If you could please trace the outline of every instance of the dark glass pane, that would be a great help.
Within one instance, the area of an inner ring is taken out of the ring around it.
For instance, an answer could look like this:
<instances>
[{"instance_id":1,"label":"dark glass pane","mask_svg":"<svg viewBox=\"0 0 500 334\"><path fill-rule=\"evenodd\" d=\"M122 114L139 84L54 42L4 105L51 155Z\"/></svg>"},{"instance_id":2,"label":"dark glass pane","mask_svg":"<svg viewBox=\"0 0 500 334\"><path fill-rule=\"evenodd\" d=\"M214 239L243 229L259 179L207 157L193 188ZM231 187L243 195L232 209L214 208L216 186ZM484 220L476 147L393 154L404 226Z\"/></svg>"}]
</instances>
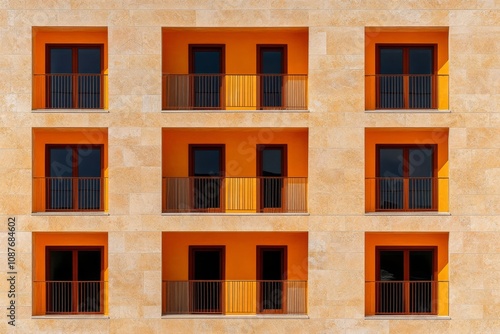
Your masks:
<instances>
[{"instance_id":1,"label":"dark glass pane","mask_svg":"<svg viewBox=\"0 0 500 334\"><path fill-rule=\"evenodd\" d=\"M379 74L404 74L403 63L403 48L380 48L379 51Z\"/></svg>"},{"instance_id":2,"label":"dark glass pane","mask_svg":"<svg viewBox=\"0 0 500 334\"><path fill-rule=\"evenodd\" d=\"M86 251L82 250L78 252L78 312L91 312L93 313L101 311L101 291L102 287L100 282L101 278L101 251Z\"/></svg>"},{"instance_id":3,"label":"dark glass pane","mask_svg":"<svg viewBox=\"0 0 500 334\"><path fill-rule=\"evenodd\" d=\"M283 175L282 157L283 155L282 149L278 148L267 148L261 151L262 166L261 175L264 176L261 183L261 190L262 194L263 208L280 208L282 207Z\"/></svg>"},{"instance_id":4,"label":"dark glass pane","mask_svg":"<svg viewBox=\"0 0 500 334\"><path fill-rule=\"evenodd\" d=\"M200 74L221 74L221 50L206 50L202 51L196 50L193 53L194 60L193 69L193 73Z\"/></svg>"},{"instance_id":5,"label":"dark glass pane","mask_svg":"<svg viewBox=\"0 0 500 334\"><path fill-rule=\"evenodd\" d=\"M409 48L409 74L433 74L433 50L429 48Z\"/></svg>"},{"instance_id":6,"label":"dark glass pane","mask_svg":"<svg viewBox=\"0 0 500 334\"><path fill-rule=\"evenodd\" d=\"M260 71L262 75L261 78L261 101L262 107L282 107L283 78L282 73L284 73L283 54L283 50L275 50L271 49L269 50L263 49L261 52L261 66ZM280 74L278 75L271 75L273 74Z\"/></svg>"},{"instance_id":7,"label":"dark glass pane","mask_svg":"<svg viewBox=\"0 0 500 334\"><path fill-rule=\"evenodd\" d=\"M269 282L261 282L261 301L262 309L267 310L277 310L282 309L283 280L283 254L282 250L263 250L261 254L262 258L261 279Z\"/></svg>"},{"instance_id":8,"label":"dark glass pane","mask_svg":"<svg viewBox=\"0 0 500 334\"><path fill-rule=\"evenodd\" d=\"M403 173L404 173L403 166L403 149L393 148L384 148L379 150L379 161L378 194L378 205L379 209L394 210L403 209L404 190Z\"/></svg>"},{"instance_id":9,"label":"dark glass pane","mask_svg":"<svg viewBox=\"0 0 500 334\"><path fill-rule=\"evenodd\" d=\"M47 83L49 91L48 101L48 108L73 108L73 81L72 74L73 70L72 57L72 49L68 48L52 48L50 51L50 57L49 62L50 66L47 77Z\"/></svg>"},{"instance_id":10,"label":"dark glass pane","mask_svg":"<svg viewBox=\"0 0 500 334\"><path fill-rule=\"evenodd\" d=\"M409 48L409 55L409 108L418 108L427 109L432 108L432 103L433 81L432 77L433 71L433 50L424 48Z\"/></svg>"},{"instance_id":11,"label":"dark glass pane","mask_svg":"<svg viewBox=\"0 0 500 334\"><path fill-rule=\"evenodd\" d=\"M220 164L221 160L221 153L220 149L195 149L193 153L194 157L194 176L217 176L221 175L221 168Z\"/></svg>"},{"instance_id":12,"label":"dark glass pane","mask_svg":"<svg viewBox=\"0 0 500 334\"><path fill-rule=\"evenodd\" d=\"M404 251L380 251L379 254L380 276L377 285L377 313L402 313L404 310L404 283L402 282L404 279Z\"/></svg>"},{"instance_id":13,"label":"dark glass pane","mask_svg":"<svg viewBox=\"0 0 500 334\"><path fill-rule=\"evenodd\" d=\"M267 148L262 151L262 176L283 176L282 163L282 149L277 148L275 149Z\"/></svg>"},{"instance_id":14,"label":"dark glass pane","mask_svg":"<svg viewBox=\"0 0 500 334\"><path fill-rule=\"evenodd\" d=\"M78 108L101 108L101 48L82 48L78 50Z\"/></svg>"},{"instance_id":15,"label":"dark glass pane","mask_svg":"<svg viewBox=\"0 0 500 334\"><path fill-rule=\"evenodd\" d=\"M73 283L73 264L72 251L50 251L48 260L49 264L49 270L46 285L46 301L47 313L64 313L73 312L73 295L72 291Z\"/></svg>"},{"instance_id":16,"label":"dark glass pane","mask_svg":"<svg viewBox=\"0 0 500 334\"><path fill-rule=\"evenodd\" d=\"M78 73L83 74L101 74L101 48L78 48Z\"/></svg>"},{"instance_id":17,"label":"dark glass pane","mask_svg":"<svg viewBox=\"0 0 500 334\"><path fill-rule=\"evenodd\" d=\"M433 203L433 187L434 183L433 176L433 148L419 148L417 149L409 149L409 205L410 209L432 209Z\"/></svg>"},{"instance_id":18,"label":"dark glass pane","mask_svg":"<svg viewBox=\"0 0 500 334\"><path fill-rule=\"evenodd\" d=\"M54 250L49 252L49 266L50 264L48 279L50 281L69 281L73 280L73 270L72 251L56 251Z\"/></svg>"},{"instance_id":19,"label":"dark glass pane","mask_svg":"<svg viewBox=\"0 0 500 334\"><path fill-rule=\"evenodd\" d=\"M91 147L81 148L77 149L78 155L78 205L80 210L99 210L101 207L101 159L101 148Z\"/></svg>"},{"instance_id":20,"label":"dark glass pane","mask_svg":"<svg viewBox=\"0 0 500 334\"><path fill-rule=\"evenodd\" d=\"M261 74L283 74L283 50L263 50L261 54Z\"/></svg>"},{"instance_id":21,"label":"dark glass pane","mask_svg":"<svg viewBox=\"0 0 500 334\"><path fill-rule=\"evenodd\" d=\"M46 181L47 199L47 203L48 209L58 210L73 209L73 150L70 148L49 148L49 176Z\"/></svg>"},{"instance_id":22,"label":"dark glass pane","mask_svg":"<svg viewBox=\"0 0 500 334\"><path fill-rule=\"evenodd\" d=\"M220 149L195 149L193 153L194 164L193 169L195 178L194 181L194 203L196 209L219 208L220 206L220 195L221 179L213 177L222 175L221 166L221 155L222 153Z\"/></svg>"},{"instance_id":23,"label":"dark glass pane","mask_svg":"<svg viewBox=\"0 0 500 334\"><path fill-rule=\"evenodd\" d=\"M192 279L202 281L200 282L192 282L193 308L194 312L220 312L221 303L220 299L222 283L218 280L222 280L221 273L221 255L220 251L213 250L215 251L196 251L194 254L194 276Z\"/></svg>"},{"instance_id":24,"label":"dark glass pane","mask_svg":"<svg viewBox=\"0 0 500 334\"><path fill-rule=\"evenodd\" d=\"M429 250L430 251L410 251L409 257L410 257L409 269L410 281L411 281L409 294L410 298L410 313L431 313L432 309L433 301L432 297L434 293L435 285L433 281L433 257L434 259L433 251Z\"/></svg>"},{"instance_id":25,"label":"dark glass pane","mask_svg":"<svg viewBox=\"0 0 500 334\"><path fill-rule=\"evenodd\" d=\"M378 87L379 95L377 108L383 109L400 108L404 108L404 87L402 74L404 73L403 62L403 49L399 48L379 48L379 68Z\"/></svg>"},{"instance_id":26,"label":"dark glass pane","mask_svg":"<svg viewBox=\"0 0 500 334\"><path fill-rule=\"evenodd\" d=\"M73 53L71 48L50 48L50 66L49 73L57 73L59 74L64 73L68 74L73 72L72 55Z\"/></svg>"}]
</instances>

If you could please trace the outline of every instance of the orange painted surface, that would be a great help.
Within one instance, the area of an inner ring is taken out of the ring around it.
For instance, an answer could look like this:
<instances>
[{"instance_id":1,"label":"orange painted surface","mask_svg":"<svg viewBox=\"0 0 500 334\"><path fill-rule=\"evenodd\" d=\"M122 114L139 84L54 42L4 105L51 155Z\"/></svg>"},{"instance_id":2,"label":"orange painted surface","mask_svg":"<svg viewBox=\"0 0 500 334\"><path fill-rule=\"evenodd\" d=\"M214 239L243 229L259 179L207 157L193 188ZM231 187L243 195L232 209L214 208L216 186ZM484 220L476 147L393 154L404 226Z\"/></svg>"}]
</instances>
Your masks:
<instances>
[{"instance_id":1,"label":"orange painted surface","mask_svg":"<svg viewBox=\"0 0 500 334\"><path fill-rule=\"evenodd\" d=\"M449 280L448 255L448 233L437 232L435 233L422 233L378 232L367 232L365 235L365 282L372 282L377 280L376 273L376 247L381 246L396 246L413 247L418 246L437 247L437 281L447 282ZM443 283L439 285L438 300L438 315L448 315L449 292L447 283ZM375 315L375 292L374 285L367 285L365 292L365 315Z\"/></svg>"},{"instance_id":2,"label":"orange painted surface","mask_svg":"<svg viewBox=\"0 0 500 334\"><path fill-rule=\"evenodd\" d=\"M287 271L288 280L307 280L308 274L308 232L164 232L162 240L163 254L162 280L188 280L189 269L189 246L212 245L225 246L225 280L257 280L256 270L257 266L256 258L257 254L256 246L268 245L283 246L288 246L287 253L288 260Z\"/></svg>"},{"instance_id":3,"label":"orange painted surface","mask_svg":"<svg viewBox=\"0 0 500 334\"><path fill-rule=\"evenodd\" d=\"M37 232L33 234L33 282L41 282L46 280L46 247L51 246L69 246L73 247L80 246L92 246L103 247L103 263L102 280L108 282L108 237L107 233L97 232L77 232ZM46 299L45 286L42 284L34 284L33 299L33 315L45 315ZM104 294L104 314L108 314L108 298L107 284Z\"/></svg>"},{"instance_id":4,"label":"orange painted surface","mask_svg":"<svg viewBox=\"0 0 500 334\"><path fill-rule=\"evenodd\" d=\"M86 28L82 27L78 28L64 27L35 27L33 30L33 75L46 74L46 44L103 44L103 67L101 75L108 75L108 55L107 28L103 27L98 27ZM44 80L42 80L41 86L33 90L33 109L41 109L45 108L45 87ZM104 109L108 109L108 96L107 81L105 76L103 91L103 105Z\"/></svg>"},{"instance_id":5,"label":"orange painted surface","mask_svg":"<svg viewBox=\"0 0 500 334\"><path fill-rule=\"evenodd\" d=\"M389 28L385 29L381 28L366 28L365 33L365 74L367 76L376 74L376 44L411 45L436 45L437 54L436 61L436 74L440 75L437 80L438 88L438 109L442 110L449 109L448 92L449 57L448 54L448 28ZM375 79L372 77L366 79L365 90L365 104L366 110L376 110Z\"/></svg>"},{"instance_id":6,"label":"orange painted surface","mask_svg":"<svg viewBox=\"0 0 500 334\"><path fill-rule=\"evenodd\" d=\"M46 145L50 144L87 145L103 145L102 171L101 174L106 180L108 176L108 136L107 129L103 128L35 128L33 131L33 178L46 177ZM42 189L35 189L35 183L34 181L33 192L33 212L45 212L45 191ZM107 186L105 186L104 193L104 211L108 211L108 199Z\"/></svg>"},{"instance_id":7,"label":"orange painted surface","mask_svg":"<svg viewBox=\"0 0 500 334\"><path fill-rule=\"evenodd\" d=\"M365 212L374 212L376 207L376 192L375 181L371 182L376 176L376 144L393 144L404 145L433 144L437 145L437 162L438 192L438 212L449 212L448 193L448 179L449 175L448 154L448 129L440 128L415 128L411 129L391 128L374 128L365 130L365 176L366 180L365 195Z\"/></svg>"},{"instance_id":8,"label":"orange painted surface","mask_svg":"<svg viewBox=\"0 0 500 334\"><path fill-rule=\"evenodd\" d=\"M257 158L256 144L287 144L288 170L288 177L306 177L308 173L308 129L263 128L259 129L250 128L234 129L212 129L208 128L188 129L176 129L164 128L162 139L162 177L189 177L189 144L225 144L225 177L255 177L257 173Z\"/></svg>"},{"instance_id":9,"label":"orange painted surface","mask_svg":"<svg viewBox=\"0 0 500 334\"><path fill-rule=\"evenodd\" d=\"M304 28L276 29L222 29L205 28L195 29L175 29L163 28L162 47L163 60L162 69L163 73L176 74L189 74L189 44L225 44L225 74L257 74L257 44L287 44L288 63L287 74L308 74L308 30Z\"/></svg>"}]
</instances>

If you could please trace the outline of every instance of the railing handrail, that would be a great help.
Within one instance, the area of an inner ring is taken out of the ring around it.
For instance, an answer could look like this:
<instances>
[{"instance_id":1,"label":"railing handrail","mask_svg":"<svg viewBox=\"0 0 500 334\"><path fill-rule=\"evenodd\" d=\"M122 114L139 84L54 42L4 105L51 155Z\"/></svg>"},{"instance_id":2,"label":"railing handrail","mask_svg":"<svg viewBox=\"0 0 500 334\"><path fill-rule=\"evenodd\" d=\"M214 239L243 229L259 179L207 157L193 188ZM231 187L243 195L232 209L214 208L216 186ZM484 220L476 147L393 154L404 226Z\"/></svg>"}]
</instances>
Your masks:
<instances>
[{"instance_id":1,"label":"railing handrail","mask_svg":"<svg viewBox=\"0 0 500 334\"><path fill-rule=\"evenodd\" d=\"M33 176L34 179L106 179L109 177L103 176L97 177L99 176L93 177L80 177L72 176L68 177L64 176Z\"/></svg>"},{"instance_id":2,"label":"railing handrail","mask_svg":"<svg viewBox=\"0 0 500 334\"><path fill-rule=\"evenodd\" d=\"M418 283L449 283L449 281L447 280L365 280L365 283L411 283L413 282Z\"/></svg>"},{"instance_id":3,"label":"railing handrail","mask_svg":"<svg viewBox=\"0 0 500 334\"><path fill-rule=\"evenodd\" d=\"M285 179L306 179L309 177L305 176L247 176L249 177L243 176L234 177L232 176L164 176L161 178L166 179L180 179L195 178L199 178L204 179L202 178L212 179L216 178L223 179L258 179L264 178Z\"/></svg>"},{"instance_id":4,"label":"railing handrail","mask_svg":"<svg viewBox=\"0 0 500 334\"><path fill-rule=\"evenodd\" d=\"M108 74L104 73L35 73L32 75L37 76L108 76Z\"/></svg>"},{"instance_id":5,"label":"railing handrail","mask_svg":"<svg viewBox=\"0 0 500 334\"><path fill-rule=\"evenodd\" d=\"M37 283L106 283L109 281L103 280L87 280L83 281L79 280L35 280L32 282Z\"/></svg>"}]
</instances>

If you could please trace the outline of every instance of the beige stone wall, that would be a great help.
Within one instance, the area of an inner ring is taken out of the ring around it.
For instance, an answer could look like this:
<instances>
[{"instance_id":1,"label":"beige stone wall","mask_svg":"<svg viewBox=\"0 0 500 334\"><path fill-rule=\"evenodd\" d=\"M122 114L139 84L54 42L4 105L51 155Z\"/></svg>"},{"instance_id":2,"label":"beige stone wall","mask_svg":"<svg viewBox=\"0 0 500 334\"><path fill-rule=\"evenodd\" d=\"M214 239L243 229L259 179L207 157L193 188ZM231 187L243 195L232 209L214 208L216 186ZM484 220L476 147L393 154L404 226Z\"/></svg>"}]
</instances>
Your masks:
<instances>
[{"instance_id":1,"label":"beige stone wall","mask_svg":"<svg viewBox=\"0 0 500 334\"><path fill-rule=\"evenodd\" d=\"M401 1L374 0L360 1L347 0L219 1L110 0L30 1L3 1L0 5L0 241L0 306L4 315L9 302L7 295L7 219L14 216L17 221L17 270L16 327L8 326L5 314L0 323L1 333L332 333L341 332L394 333L426 332L453 333L500 333L500 122L500 69L500 2L491 0ZM161 215L161 127L246 127L305 127L309 129L309 215L299 216L276 215L218 216ZM308 319L259 318L161 319L161 231L205 231L309 231L309 262ZM258 27L309 27L309 111L304 113L266 112L189 113L161 112L161 27ZM366 320L364 314L364 236L366 231L449 231L450 320ZM428 216L365 215L364 208L364 131L369 127L430 127L449 128L450 215ZM364 110L364 30L366 26L434 26L449 27L450 113L369 113ZM107 127L109 137L109 215L97 216L32 215L32 127ZM32 231L106 231L109 239L109 318L32 318ZM103 26L108 28L109 58L109 113L53 113L32 111L32 26Z\"/></svg>"}]
</instances>

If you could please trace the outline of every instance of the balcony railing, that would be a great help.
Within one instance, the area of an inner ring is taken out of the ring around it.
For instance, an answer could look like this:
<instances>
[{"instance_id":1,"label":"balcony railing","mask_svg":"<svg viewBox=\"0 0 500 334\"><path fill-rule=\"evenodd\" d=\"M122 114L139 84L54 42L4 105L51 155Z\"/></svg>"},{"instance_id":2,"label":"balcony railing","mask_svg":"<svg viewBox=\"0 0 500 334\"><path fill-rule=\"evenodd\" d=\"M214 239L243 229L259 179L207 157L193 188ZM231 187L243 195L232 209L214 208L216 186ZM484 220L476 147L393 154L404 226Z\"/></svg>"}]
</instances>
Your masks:
<instances>
[{"instance_id":1,"label":"balcony railing","mask_svg":"<svg viewBox=\"0 0 500 334\"><path fill-rule=\"evenodd\" d=\"M376 211L438 211L438 190L442 189L443 191L448 188L448 178L444 177L376 177L374 178L366 178L367 200L372 201L374 196L375 207Z\"/></svg>"},{"instance_id":2,"label":"balcony railing","mask_svg":"<svg viewBox=\"0 0 500 334\"><path fill-rule=\"evenodd\" d=\"M107 85L107 75L103 74L34 74L34 109L103 109L105 88Z\"/></svg>"},{"instance_id":3,"label":"balcony railing","mask_svg":"<svg viewBox=\"0 0 500 334\"><path fill-rule=\"evenodd\" d=\"M107 289L107 282L103 281L36 281L34 284L35 294L39 297L45 298L45 314L100 314L104 313L104 308L105 292Z\"/></svg>"},{"instance_id":4,"label":"balcony railing","mask_svg":"<svg viewBox=\"0 0 500 334\"><path fill-rule=\"evenodd\" d=\"M190 212L254 212L287 213L307 213L307 178L303 177L163 177L163 193L165 194L163 206L163 212L169 213Z\"/></svg>"},{"instance_id":5,"label":"balcony railing","mask_svg":"<svg viewBox=\"0 0 500 334\"><path fill-rule=\"evenodd\" d=\"M163 281L163 294L164 298L163 314L255 314L259 313L302 314L307 314L307 281L271 281L221 280L213 280L201 281L191 280L187 281Z\"/></svg>"},{"instance_id":6,"label":"balcony railing","mask_svg":"<svg viewBox=\"0 0 500 334\"><path fill-rule=\"evenodd\" d=\"M412 75L406 74L392 74L388 75L384 74L378 74L376 75L366 75L366 85L371 89L375 89L375 109L448 109L448 75L422 74L416 74Z\"/></svg>"},{"instance_id":7,"label":"balcony railing","mask_svg":"<svg viewBox=\"0 0 500 334\"><path fill-rule=\"evenodd\" d=\"M107 190L107 178L103 177L34 177L34 191L35 211L104 211L104 195Z\"/></svg>"},{"instance_id":8,"label":"balcony railing","mask_svg":"<svg viewBox=\"0 0 500 334\"><path fill-rule=\"evenodd\" d=\"M447 315L448 311L448 304L449 296L448 281L418 281L372 281L366 282L366 290L370 293L374 293L375 299L375 313L382 315L397 315L401 314L428 315Z\"/></svg>"},{"instance_id":9,"label":"balcony railing","mask_svg":"<svg viewBox=\"0 0 500 334\"><path fill-rule=\"evenodd\" d=\"M163 102L163 110L190 110L194 109L217 110L238 109L261 110L267 109L276 110L307 110L307 75L303 74L163 74L164 95Z\"/></svg>"}]
</instances>

